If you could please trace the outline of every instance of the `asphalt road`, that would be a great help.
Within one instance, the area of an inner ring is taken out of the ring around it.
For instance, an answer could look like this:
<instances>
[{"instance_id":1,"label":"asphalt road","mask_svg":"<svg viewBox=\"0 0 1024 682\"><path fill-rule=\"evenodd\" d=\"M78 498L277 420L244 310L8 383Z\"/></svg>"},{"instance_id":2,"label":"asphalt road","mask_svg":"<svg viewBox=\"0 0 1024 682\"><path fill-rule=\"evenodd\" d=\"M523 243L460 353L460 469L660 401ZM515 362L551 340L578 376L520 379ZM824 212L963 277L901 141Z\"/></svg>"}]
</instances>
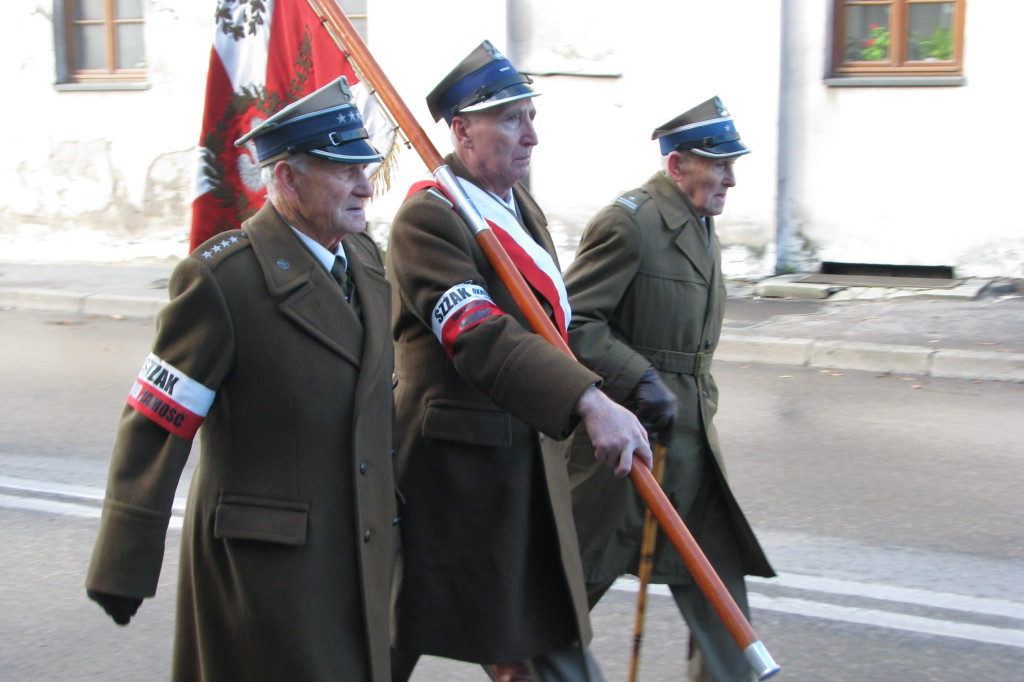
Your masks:
<instances>
[{"instance_id":1,"label":"asphalt road","mask_svg":"<svg viewBox=\"0 0 1024 682\"><path fill-rule=\"evenodd\" d=\"M1024 533L1020 524L1024 483L1024 386L1011 383L929 379L779 366L715 363L723 400L718 422L734 488L781 576L773 581L751 581L754 627L783 669L778 680L1024 680ZM0 514L0 595L0 680L167 680L179 533L171 530L160 589L127 628L119 628L84 597L83 579L93 538L114 424L153 335L152 321L0 310ZM683 679L687 630L663 589L652 590L640 677L647 682ZM627 580L603 600L593 614L596 636L593 648L609 681L626 679L635 597ZM426 658L413 676L416 681L486 679L476 666Z\"/></svg>"}]
</instances>

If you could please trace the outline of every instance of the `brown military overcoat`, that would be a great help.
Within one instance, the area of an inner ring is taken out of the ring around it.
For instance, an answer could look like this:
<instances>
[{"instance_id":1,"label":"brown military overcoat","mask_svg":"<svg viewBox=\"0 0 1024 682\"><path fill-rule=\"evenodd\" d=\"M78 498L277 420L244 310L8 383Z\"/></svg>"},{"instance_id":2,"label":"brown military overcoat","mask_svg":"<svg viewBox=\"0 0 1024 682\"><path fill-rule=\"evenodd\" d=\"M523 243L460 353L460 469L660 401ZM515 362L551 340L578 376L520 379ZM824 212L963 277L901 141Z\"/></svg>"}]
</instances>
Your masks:
<instances>
[{"instance_id":1,"label":"brown military overcoat","mask_svg":"<svg viewBox=\"0 0 1024 682\"><path fill-rule=\"evenodd\" d=\"M522 660L578 639L588 643L590 630L564 460L541 446L542 434L564 439L574 423L572 411L581 394L599 378L532 331L467 227L439 191L419 191L405 202L393 221L387 255L387 275L393 286L393 324L396 358L396 423L399 491L403 500L402 548L395 600L395 643L402 651L486 663ZM461 282L482 285L504 315L492 317L459 334L449 357L432 330L431 313L444 293ZM555 252L543 214L525 188L517 184L512 190L526 230L554 257ZM473 180L453 156L447 161L457 175Z\"/></svg>"},{"instance_id":2,"label":"brown military overcoat","mask_svg":"<svg viewBox=\"0 0 1024 682\"><path fill-rule=\"evenodd\" d=\"M397 533L392 458L392 346L389 334L389 290L378 249L366 235L349 235L343 241L363 313L361 326L336 283L268 203L238 230L216 236L179 264L170 281L171 302L161 311L152 353L216 393L199 435L200 453L185 512L179 575L173 675L174 680L366 680L389 681L389 591ZM117 431L100 528L87 578L87 588L122 595L148 598L155 593L175 489L192 445L127 406Z\"/></svg>"},{"instance_id":3,"label":"brown military overcoat","mask_svg":"<svg viewBox=\"0 0 1024 682\"><path fill-rule=\"evenodd\" d=\"M565 276L573 312L569 343L579 359L604 378L603 390L620 403L627 399L645 370L653 365L678 401L678 419L666 460L663 487L679 514L686 519L704 475L719 479L747 574L773 576L771 567L725 480L725 467L713 419L718 407L718 388L710 371L713 353L718 345L726 299L719 246L712 221L703 222L683 192L666 176L660 173L603 209L588 224L575 259ZM583 430L577 430L570 440L567 457L573 491L573 502L587 582L599 583L637 570L644 504L632 486L594 463L593 448ZM652 579L655 583L687 581L689 574L674 547L664 539L658 545ZM705 549L717 539L697 537Z\"/></svg>"}]
</instances>

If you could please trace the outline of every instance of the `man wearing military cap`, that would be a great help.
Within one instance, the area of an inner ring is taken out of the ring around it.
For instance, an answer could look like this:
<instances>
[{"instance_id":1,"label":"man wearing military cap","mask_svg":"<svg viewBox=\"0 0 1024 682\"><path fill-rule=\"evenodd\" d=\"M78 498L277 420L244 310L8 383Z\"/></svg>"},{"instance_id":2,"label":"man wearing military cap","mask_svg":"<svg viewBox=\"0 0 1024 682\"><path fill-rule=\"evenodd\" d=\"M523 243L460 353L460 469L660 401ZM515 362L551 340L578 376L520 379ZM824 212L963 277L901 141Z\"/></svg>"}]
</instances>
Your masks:
<instances>
[{"instance_id":1,"label":"man wearing military cap","mask_svg":"<svg viewBox=\"0 0 1024 682\"><path fill-rule=\"evenodd\" d=\"M564 461L542 441L566 437L579 421L601 446L596 456L624 477L632 465L649 466L650 450L640 421L594 388L601 380L534 332L440 186L416 186L393 220L388 251L388 278L394 287L393 330L396 346L396 406L398 486L404 501L401 556L395 598L396 679L407 679L418 655L434 655L484 664L493 680L596 680L601 675L584 650L591 636ZM555 251L542 211L523 184L537 139L532 82L486 41L458 65L426 98L431 115L449 125L456 152L445 160L465 192L488 221L558 327L564 331L570 315Z\"/></svg>"},{"instance_id":2,"label":"man wearing military cap","mask_svg":"<svg viewBox=\"0 0 1024 682\"><path fill-rule=\"evenodd\" d=\"M625 193L600 211L587 226L565 279L574 316L568 338L579 360L604 378L603 390L612 398L634 410L656 441L668 446L662 486L740 607L749 615L743 575L770 576L774 573L729 488L713 418L718 406L718 390L709 368L721 331L726 294L721 271L721 253L712 218L723 211L727 191L736 184L733 165L737 157L749 153L720 99L714 97L657 128L652 135L660 145L663 169L638 188ZM643 503L631 486L593 465L593 446L586 434L578 430L570 440L567 454L574 511L591 606L595 605L619 575L637 572L644 514ZM691 631L691 679L723 681L752 680L752 673L742 653L672 547L662 538L656 551L652 582L667 583Z\"/></svg>"},{"instance_id":3,"label":"man wearing military cap","mask_svg":"<svg viewBox=\"0 0 1024 682\"><path fill-rule=\"evenodd\" d=\"M171 301L160 313L153 347L129 395L115 439L100 528L86 582L87 593L120 624L127 624L144 598L155 595L175 488L201 424L200 460L193 476L182 532L172 679L177 680L368 680L390 681L389 597L398 523L393 481L391 388L393 352L389 331L389 292L379 251L365 232L364 202L373 192L364 170L381 156L370 144L344 79L338 79L275 114L235 144L251 145L269 192L266 204L238 230L223 232L199 247L176 267L169 283Z\"/></svg>"}]
</instances>

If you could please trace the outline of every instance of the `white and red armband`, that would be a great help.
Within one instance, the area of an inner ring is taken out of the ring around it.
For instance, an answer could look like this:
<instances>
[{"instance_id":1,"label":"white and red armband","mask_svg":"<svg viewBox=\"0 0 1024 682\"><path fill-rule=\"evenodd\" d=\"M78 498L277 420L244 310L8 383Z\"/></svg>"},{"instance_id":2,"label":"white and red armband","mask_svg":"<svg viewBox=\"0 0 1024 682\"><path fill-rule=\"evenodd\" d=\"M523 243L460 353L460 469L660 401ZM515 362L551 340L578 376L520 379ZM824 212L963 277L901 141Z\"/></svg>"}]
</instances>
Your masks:
<instances>
[{"instance_id":1,"label":"white and red armband","mask_svg":"<svg viewBox=\"0 0 1024 682\"><path fill-rule=\"evenodd\" d=\"M495 305L486 290L481 286L470 283L464 283L452 287L441 296L432 312L432 329L448 355L452 357L455 340L459 334L493 316L503 315L502 311Z\"/></svg>"},{"instance_id":2,"label":"white and red armband","mask_svg":"<svg viewBox=\"0 0 1024 682\"><path fill-rule=\"evenodd\" d=\"M131 407L171 433L187 440L192 440L206 416L216 393L152 353L147 357L126 401Z\"/></svg>"}]
</instances>

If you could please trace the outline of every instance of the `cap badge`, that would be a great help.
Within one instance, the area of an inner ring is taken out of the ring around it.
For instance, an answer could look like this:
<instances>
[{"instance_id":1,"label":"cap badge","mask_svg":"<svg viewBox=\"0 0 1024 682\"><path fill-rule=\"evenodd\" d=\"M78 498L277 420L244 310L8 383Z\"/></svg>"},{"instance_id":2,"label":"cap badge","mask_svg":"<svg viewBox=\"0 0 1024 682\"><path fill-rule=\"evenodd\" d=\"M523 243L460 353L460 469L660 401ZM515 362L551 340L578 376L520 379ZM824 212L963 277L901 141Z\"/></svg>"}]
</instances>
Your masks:
<instances>
[{"instance_id":1,"label":"cap badge","mask_svg":"<svg viewBox=\"0 0 1024 682\"><path fill-rule=\"evenodd\" d=\"M493 60L501 60L505 59L501 52L496 48L488 41L484 41L483 45Z\"/></svg>"}]
</instances>

